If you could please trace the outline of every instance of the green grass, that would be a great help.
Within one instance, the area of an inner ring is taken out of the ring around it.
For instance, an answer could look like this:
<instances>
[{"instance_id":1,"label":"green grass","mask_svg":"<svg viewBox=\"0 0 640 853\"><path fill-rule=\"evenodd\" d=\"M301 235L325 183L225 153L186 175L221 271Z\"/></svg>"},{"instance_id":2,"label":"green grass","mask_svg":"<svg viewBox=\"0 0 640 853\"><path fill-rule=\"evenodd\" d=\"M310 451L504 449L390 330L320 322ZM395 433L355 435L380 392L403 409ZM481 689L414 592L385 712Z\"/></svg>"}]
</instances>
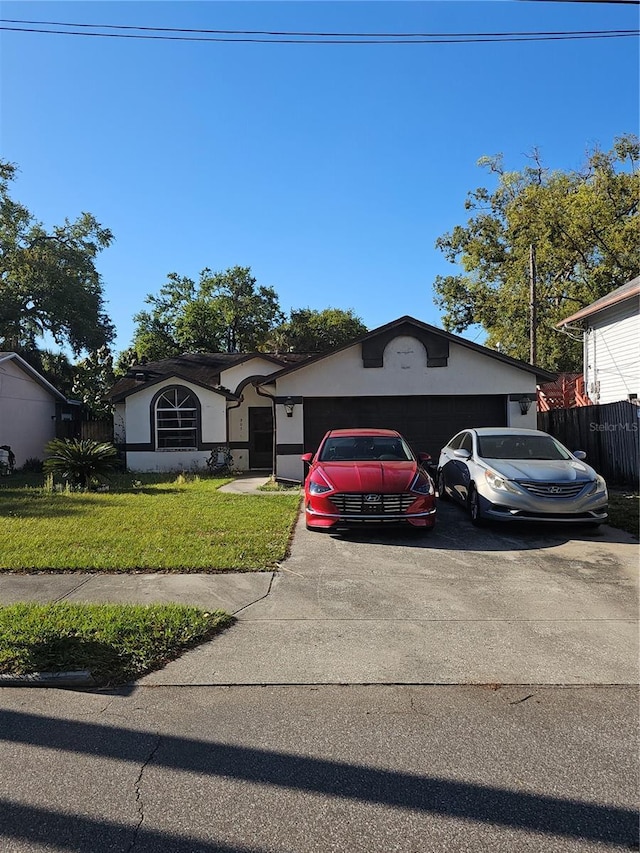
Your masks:
<instances>
[{"instance_id":1,"label":"green grass","mask_svg":"<svg viewBox=\"0 0 640 853\"><path fill-rule=\"evenodd\" d=\"M0 673L18 675L40 672L69 672L88 669L99 684L116 684L130 681L162 666L185 650L212 637L215 633L232 624L233 618L222 611L208 612L184 605L97 605L59 603L42 605L21 603L0 608Z\"/></svg>"},{"instance_id":2,"label":"green grass","mask_svg":"<svg viewBox=\"0 0 640 853\"><path fill-rule=\"evenodd\" d=\"M265 496L224 494L217 490L228 479L159 474L120 475L112 480L109 492L51 492L43 488L43 474L7 477L0 480L0 571L67 570L129 571L136 570L195 571L265 570L285 557L299 505L299 495L283 495L276 501Z\"/></svg>"},{"instance_id":3,"label":"green grass","mask_svg":"<svg viewBox=\"0 0 640 853\"><path fill-rule=\"evenodd\" d=\"M639 533L640 497L638 493L631 490L627 491L609 491L609 521L610 525L624 530L638 537Z\"/></svg>"}]
</instances>

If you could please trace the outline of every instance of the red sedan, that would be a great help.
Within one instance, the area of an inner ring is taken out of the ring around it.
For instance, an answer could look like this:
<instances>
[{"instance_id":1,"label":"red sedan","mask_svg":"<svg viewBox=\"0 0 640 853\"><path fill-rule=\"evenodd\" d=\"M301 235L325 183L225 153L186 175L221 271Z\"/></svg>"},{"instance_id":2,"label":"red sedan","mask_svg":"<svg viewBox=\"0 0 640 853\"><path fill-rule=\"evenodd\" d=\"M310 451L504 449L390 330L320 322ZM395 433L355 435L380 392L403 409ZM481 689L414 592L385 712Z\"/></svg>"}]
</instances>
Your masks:
<instances>
[{"instance_id":1,"label":"red sedan","mask_svg":"<svg viewBox=\"0 0 640 853\"><path fill-rule=\"evenodd\" d=\"M384 429L340 429L327 432L316 454L307 453L301 458L311 466L303 485L307 530L327 529L365 523L383 523L406 524L426 531L434 527L436 510L434 484L422 464L430 459L429 454L421 454L416 458L409 446L398 432Z\"/></svg>"}]
</instances>

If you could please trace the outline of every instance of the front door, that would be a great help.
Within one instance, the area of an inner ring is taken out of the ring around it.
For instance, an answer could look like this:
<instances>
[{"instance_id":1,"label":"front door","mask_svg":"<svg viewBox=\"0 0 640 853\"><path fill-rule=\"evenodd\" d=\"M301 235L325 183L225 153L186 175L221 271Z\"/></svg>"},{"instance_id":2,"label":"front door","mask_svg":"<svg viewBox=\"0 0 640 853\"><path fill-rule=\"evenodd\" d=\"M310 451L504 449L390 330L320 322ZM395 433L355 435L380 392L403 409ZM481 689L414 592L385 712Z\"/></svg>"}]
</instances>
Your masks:
<instances>
[{"instance_id":1,"label":"front door","mask_svg":"<svg viewBox=\"0 0 640 853\"><path fill-rule=\"evenodd\" d=\"M272 469L273 461L273 416L271 407L249 407L249 469Z\"/></svg>"}]
</instances>

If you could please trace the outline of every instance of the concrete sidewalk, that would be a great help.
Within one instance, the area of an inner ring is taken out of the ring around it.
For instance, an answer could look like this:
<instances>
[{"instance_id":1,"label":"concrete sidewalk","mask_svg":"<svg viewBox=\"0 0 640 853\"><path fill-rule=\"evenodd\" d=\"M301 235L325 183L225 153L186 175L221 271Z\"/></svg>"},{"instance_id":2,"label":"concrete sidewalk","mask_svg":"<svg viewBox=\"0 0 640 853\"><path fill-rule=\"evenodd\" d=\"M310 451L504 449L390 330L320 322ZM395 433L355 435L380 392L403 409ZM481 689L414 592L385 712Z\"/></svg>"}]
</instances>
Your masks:
<instances>
[{"instance_id":1,"label":"concrete sidewalk","mask_svg":"<svg viewBox=\"0 0 640 853\"><path fill-rule=\"evenodd\" d=\"M269 592L273 577L272 571L211 574L196 573L186 574L154 573L120 574L94 573L68 573L0 574L0 604L23 602L125 603L132 604L173 603L192 605L209 610L222 609L233 615L264 598Z\"/></svg>"}]
</instances>

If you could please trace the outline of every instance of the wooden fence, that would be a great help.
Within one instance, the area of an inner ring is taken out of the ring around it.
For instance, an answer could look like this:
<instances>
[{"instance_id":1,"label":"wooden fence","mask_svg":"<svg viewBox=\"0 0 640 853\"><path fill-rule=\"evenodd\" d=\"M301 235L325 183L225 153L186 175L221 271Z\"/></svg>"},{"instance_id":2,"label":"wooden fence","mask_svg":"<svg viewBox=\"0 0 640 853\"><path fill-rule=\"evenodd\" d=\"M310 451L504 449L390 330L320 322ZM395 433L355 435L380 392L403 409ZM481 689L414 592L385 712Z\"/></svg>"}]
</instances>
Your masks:
<instances>
[{"instance_id":1,"label":"wooden fence","mask_svg":"<svg viewBox=\"0 0 640 853\"><path fill-rule=\"evenodd\" d=\"M587 455L586 461L604 476L609 484L632 486L637 490L640 465L640 407L629 402L622 402L573 408L558 409L538 413L538 428L551 434L571 450L584 450Z\"/></svg>"},{"instance_id":2,"label":"wooden fence","mask_svg":"<svg viewBox=\"0 0 640 853\"><path fill-rule=\"evenodd\" d=\"M80 437L83 439L89 439L101 442L113 442L113 421L97 420L93 421L80 421Z\"/></svg>"}]
</instances>

